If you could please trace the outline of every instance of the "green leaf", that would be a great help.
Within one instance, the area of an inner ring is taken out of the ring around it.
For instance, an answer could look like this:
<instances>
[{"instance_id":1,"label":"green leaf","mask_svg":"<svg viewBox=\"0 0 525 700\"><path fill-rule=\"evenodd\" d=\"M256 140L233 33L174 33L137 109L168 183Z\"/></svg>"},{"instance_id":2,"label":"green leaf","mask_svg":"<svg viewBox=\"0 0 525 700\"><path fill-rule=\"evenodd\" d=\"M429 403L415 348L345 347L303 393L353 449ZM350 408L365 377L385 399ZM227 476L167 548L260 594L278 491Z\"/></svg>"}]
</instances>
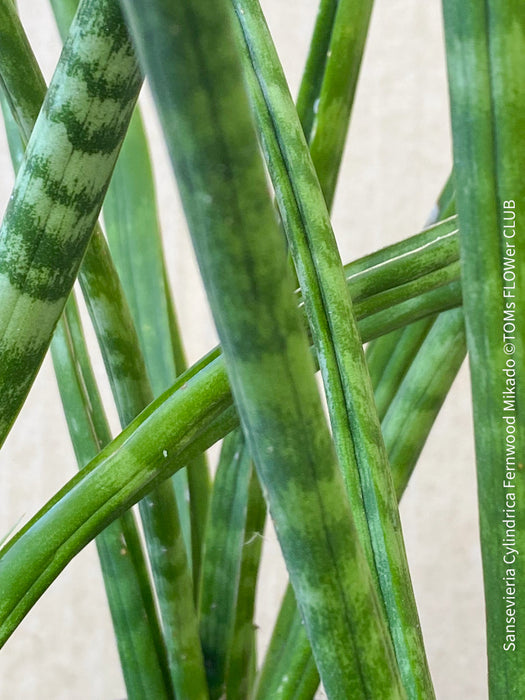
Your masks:
<instances>
[{"instance_id":1,"label":"green leaf","mask_svg":"<svg viewBox=\"0 0 525 700\"><path fill-rule=\"evenodd\" d=\"M229 650L233 638L235 619L235 608L240 577L242 549L246 521L248 494L252 465L251 458L241 431L238 429L225 438L214 482L205 539L200 598L200 634L211 700L221 698L225 692Z\"/></svg>"},{"instance_id":2,"label":"green leaf","mask_svg":"<svg viewBox=\"0 0 525 700\"><path fill-rule=\"evenodd\" d=\"M309 141L312 128L315 118L326 69L327 57L330 47L330 41L338 4L337 0L320 0L313 35L310 43L309 50L297 98L297 111L303 127L305 138Z\"/></svg>"},{"instance_id":3,"label":"green leaf","mask_svg":"<svg viewBox=\"0 0 525 700\"><path fill-rule=\"evenodd\" d=\"M134 318L154 396L158 396L172 384L176 376L187 368L180 336L172 333L173 325L178 328L176 318L171 319L170 297L156 207L156 196L145 134L140 112L136 110L130 124L104 204L103 212L110 248ZM195 589L199 582L203 532L207 515L209 484L209 476L205 458L202 456L174 477L174 486L180 518L189 557L193 560ZM186 499L189 487L189 505Z\"/></svg>"},{"instance_id":4,"label":"green leaf","mask_svg":"<svg viewBox=\"0 0 525 700\"><path fill-rule=\"evenodd\" d=\"M96 220L102 201L142 80L126 32L121 23L118 8L107 0L83 3L61 58L21 166L0 232L0 439L4 440L29 390L50 342L52 333L72 286ZM10 1L4 0L1 6L0 20L4 26L14 10ZM89 67L93 80L88 86L79 66ZM111 76L110 86L101 78L106 74ZM107 27L112 27L111 39L107 34Z\"/></svg>"},{"instance_id":5,"label":"green leaf","mask_svg":"<svg viewBox=\"0 0 525 700\"><path fill-rule=\"evenodd\" d=\"M30 523L6 547L16 546L18 551L31 550L33 540L47 563L46 575L41 577L37 558L20 577L15 554L6 562L4 555L6 548L0 551L0 560L4 565L6 598L10 596L13 606L18 608L16 616L7 620L10 614L0 611L0 641L7 638L36 601L72 558L112 520L138 500L145 491L150 490L155 479L166 479L181 466L181 450L188 449L198 454L225 435L239 423L233 407L220 348L216 348L185 372L173 387L146 409L140 416L74 479L70 482L34 516ZM55 502L76 515L70 531L66 518L53 509ZM54 557L55 534L64 527L65 531L60 546L60 557ZM375 258L367 256L366 262L356 261L355 266L361 270L367 263L373 266ZM99 483L105 484L104 498L100 502ZM369 340L360 322L360 330L364 342ZM168 457L158 450L162 441ZM169 428L172 423L180 428L172 433ZM391 327L389 318L384 327L387 333ZM103 508L106 497L111 503L109 508ZM385 259L387 255L379 251L378 258ZM76 523L85 523L80 532Z\"/></svg>"},{"instance_id":6,"label":"green leaf","mask_svg":"<svg viewBox=\"0 0 525 700\"><path fill-rule=\"evenodd\" d=\"M267 188L244 87L228 4L206 2L151 3L146 14L140 4L126 1L125 5L157 102L199 263L223 348L244 430L263 486L324 682L333 694L355 693L358 698L396 689L402 695L386 628L363 555L353 535L351 511L340 495L341 480L318 396L305 337L293 305L285 252ZM176 37L164 30L168 26L181 28ZM303 517L308 503L308 519Z\"/></svg>"},{"instance_id":7,"label":"green leaf","mask_svg":"<svg viewBox=\"0 0 525 700\"><path fill-rule=\"evenodd\" d=\"M104 203L103 214L111 251L134 319L154 395L158 395L172 384L176 375L182 373L187 367L168 284L156 207L156 196L149 154L140 111L137 107L131 120ZM193 563L195 587L198 586L203 533L207 512L209 493L209 477L205 457L201 455L193 465L174 476L174 487L186 548ZM66 37L78 4L77 0L50 0L61 36ZM186 496L188 486L190 494L191 524Z\"/></svg>"},{"instance_id":8,"label":"green leaf","mask_svg":"<svg viewBox=\"0 0 525 700\"><path fill-rule=\"evenodd\" d=\"M431 329L425 329L426 334L422 344L420 338L412 338L412 345L421 344L417 352L409 345L411 363L406 373L394 372L397 383L395 394L389 401L384 401L383 411L387 414L381 422L393 474L397 497L401 499L411 474L441 407L465 357L466 349L462 309L441 313L437 319L430 318ZM269 700L275 697L302 700L313 697L319 681L316 669L311 667L312 659L309 643L298 612L290 585L285 595L257 686L256 700ZM395 380L385 374L388 388L392 389ZM413 329L417 324L411 324L405 331ZM376 390L380 388L383 380L379 379Z\"/></svg>"},{"instance_id":9,"label":"green leaf","mask_svg":"<svg viewBox=\"0 0 525 700\"><path fill-rule=\"evenodd\" d=\"M227 700L243 700L251 695L257 661L256 656L256 628L254 622L257 583L266 515L266 505L256 472L253 467L248 492L247 511L238 588L235 621L233 638L230 648L227 672Z\"/></svg>"},{"instance_id":10,"label":"green leaf","mask_svg":"<svg viewBox=\"0 0 525 700\"><path fill-rule=\"evenodd\" d=\"M294 697L303 698L312 698L319 684L319 675L313 661L311 648L292 588L289 584L286 589L264 662L257 680L254 695L254 700L270 700L270 698L289 699ZM303 683L303 691L304 695L300 695L299 688ZM313 672L309 666L313 665Z\"/></svg>"},{"instance_id":11,"label":"green leaf","mask_svg":"<svg viewBox=\"0 0 525 700\"><path fill-rule=\"evenodd\" d=\"M323 77L319 92L309 111L312 116L307 119L301 118L312 158L315 169L329 209L333 201L351 113L374 0L339 0L336 5L332 29L326 51ZM308 68L316 53L321 51L321 46L316 46L317 36L326 22L324 4L332 5L335 3L321 3L318 21L322 27L316 27L312 43L314 56L310 56L297 101L297 110L302 118L304 87L305 81L309 81Z\"/></svg>"},{"instance_id":12,"label":"green leaf","mask_svg":"<svg viewBox=\"0 0 525 700\"><path fill-rule=\"evenodd\" d=\"M432 696L432 685L427 665L405 552L395 494L361 342L327 208L282 69L257 0L232 0L248 52L245 69L266 152L268 167L275 188L283 223L301 287L324 384L336 450L360 540L383 602L404 687L409 697ZM339 149L336 138L324 167L328 170ZM336 105L340 89L335 83L326 88L333 91L327 101ZM379 310L390 306L389 298L379 301ZM349 112L351 102L344 111Z\"/></svg>"},{"instance_id":13,"label":"green leaf","mask_svg":"<svg viewBox=\"0 0 525 700\"><path fill-rule=\"evenodd\" d=\"M164 629L170 667L175 687L183 693L190 689L193 694L205 697L202 657L198 635L197 621L192 598L192 585L178 519L174 491L171 483L159 483L140 505L141 517L144 525L145 537ZM122 425L127 425L153 398L144 361L131 315L102 233L98 225L85 254L80 273L81 286L96 330ZM15 13L6 16L17 31L19 39L9 52L1 55L0 70L5 66L4 81L16 109L20 109L19 122L29 129L43 97L44 83ZM39 75L39 83L22 106L17 106L18 87L28 66L30 74ZM78 22L82 16L82 7L77 16Z\"/></svg>"},{"instance_id":14,"label":"green leaf","mask_svg":"<svg viewBox=\"0 0 525 700\"><path fill-rule=\"evenodd\" d=\"M394 396L390 401L382 424L383 432L390 458L396 492L400 498L406 486L432 426L465 357L466 351L463 314L461 309L441 313L432 324L419 350L412 361Z\"/></svg>"},{"instance_id":15,"label":"green leaf","mask_svg":"<svg viewBox=\"0 0 525 700\"><path fill-rule=\"evenodd\" d=\"M381 346L374 345L372 356L367 356L367 364L378 367L380 359L384 359L381 374L376 376L374 383L374 394L379 417L383 421L386 412L398 390L402 380L411 366L414 359L435 321L435 317L429 316L394 332L396 336L389 334L380 338L375 342L388 341ZM384 350L385 356L380 358L377 356ZM389 458L392 467L390 451ZM383 435L384 437L384 428L382 424Z\"/></svg>"},{"instance_id":16,"label":"green leaf","mask_svg":"<svg viewBox=\"0 0 525 700\"><path fill-rule=\"evenodd\" d=\"M72 558L110 523L142 498L157 483L166 479L195 455L200 453L232 429L236 423L235 414L231 407L231 397L223 363L215 351L185 373L168 392L152 404L57 493L0 551L0 587L3 593L0 605L0 645L6 640L35 602Z\"/></svg>"},{"instance_id":17,"label":"green leaf","mask_svg":"<svg viewBox=\"0 0 525 700\"><path fill-rule=\"evenodd\" d=\"M160 698L173 698L166 652L138 529L132 511L128 511L112 523L96 538L96 542L127 691L130 698L142 698L149 692ZM71 296L55 333L51 347L55 370L70 432L80 469L110 441L111 437L88 357L78 312L73 295Z\"/></svg>"},{"instance_id":18,"label":"green leaf","mask_svg":"<svg viewBox=\"0 0 525 700\"><path fill-rule=\"evenodd\" d=\"M161 697L171 697L173 693L169 676L165 645L163 641L147 566L133 512L129 511L103 531L96 540L106 592L113 622L126 687L131 697L140 696L149 688ZM70 434L80 468L95 456L104 445L110 442L111 436L87 352L73 292L56 329L51 346L53 361ZM2 97L5 124L12 158L16 171L23 160L26 135L14 121L10 108ZM37 68L32 72L39 78L32 99L18 105L17 113L26 129L31 127L31 118L26 112L35 108L39 92L45 84ZM18 54L18 71L26 67L25 52ZM12 48L15 52L21 43L13 42ZM16 75L6 82L11 86ZM5 65L5 53L1 64Z\"/></svg>"},{"instance_id":19,"label":"green leaf","mask_svg":"<svg viewBox=\"0 0 525 700\"><path fill-rule=\"evenodd\" d=\"M521 455L525 448L525 393L523 368L525 364L525 249L518 244L519 219L525 207L525 20L522 3L511 0L505 3L485 2L456 3L443 0L454 149L454 168L460 235L464 308L472 386L482 553L485 591L490 696L494 698L519 697L525 684L525 648L515 640L515 631L525 616L525 600L515 593L525 586L525 569L519 558L507 557L505 543L521 552L525 550L525 527L518 511L525 498L525 486Z\"/></svg>"}]
</instances>

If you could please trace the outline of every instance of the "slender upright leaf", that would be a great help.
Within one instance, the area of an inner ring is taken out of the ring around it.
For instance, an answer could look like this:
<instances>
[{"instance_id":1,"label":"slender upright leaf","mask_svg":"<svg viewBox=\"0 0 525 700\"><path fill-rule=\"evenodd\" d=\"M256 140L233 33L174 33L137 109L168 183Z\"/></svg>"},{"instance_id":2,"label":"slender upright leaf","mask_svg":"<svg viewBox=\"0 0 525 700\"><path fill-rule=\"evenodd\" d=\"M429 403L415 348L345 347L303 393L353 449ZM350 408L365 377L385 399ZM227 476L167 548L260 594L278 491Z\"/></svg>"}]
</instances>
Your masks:
<instances>
[{"instance_id":1,"label":"slender upright leaf","mask_svg":"<svg viewBox=\"0 0 525 700\"><path fill-rule=\"evenodd\" d=\"M313 117L310 130L304 130L319 180L329 209L333 200L353 103L374 0L338 0L329 42L326 52L326 60L320 91L312 106ZM303 106L301 97L304 93L300 90L297 107L300 114Z\"/></svg>"},{"instance_id":2,"label":"slender upright leaf","mask_svg":"<svg viewBox=\"0 0 525 700\"><path fill-rule=\"evenodd\" d=\"M110 247L133 317L154 396L158 396L172 384L177 374L187 369L180 337L171 333L168 304L169 294L156 206L156 196L149 154L140 109L136 106L105 198L103 210L104 221ZM187 499L188 481L185 469L178 473L173 479L182 529L189 557L193 548L196 559L196 575L198 579L202 533L206 515L208 478L205 460L201 459L193 468L191 483L198 482L193 500L193 534L191 529ZM62 39L66 38L78 4L78 0L52 0L51 4ZM175 357L180 361L180 366L176 366Z\"/></svg>"},{"instance_id":3,"label":"slender upright leaf","mask_svg":"<svg viewBox=\"0 0 525 700\"><path fill-rule=\"evenodd\" d=\"M405 690L410 697L432 696L432 689L404 547L396 499L373 396L372 388L350 298L346 290L343 270L326 206L295 109L274 47L257 0L233 0L234 6L249 54L245 70L257 113L264 115L261 129L266 147L269 170L275 186L285 229L301 287L324 384L337 453L360 539L383 601Z\"/></svg>"},{"instance_id":4,"label":"slender upright leaf","mask_svg":"<svg viewBox=\"0 0 525 700\"><path fill-rule=\"evenodd\" d=\"M178 693L192 692L196 697L205 697L202 657L198 636L197 621L192 598L192 587L172 483L160 483L140 504L141 516L160 609L173 681ZM97 333L122 425L127 425L153 398L135 328L119 281L98 225L85 254L80 273L81 284ZM0 65L13 107L19 114L19 123L23 126L22 137L26 138L39 105L39 95L44 89L44 82L13 10L6 18L16 29L17 42L13 47L8 46L1 57ZM29 66L31 75L35 75L35 85L30 97L22 103L16 101L20 79L24 67ZM18 62L13 66L13 55Z\"/></svg>"},{"instance_id":5,"label":"slender upright leaf","mask_svg":"<svg viewBox=\"0 0 525 700\"><path fill-rule=\"evenodd\" d=\"M401 499L411 474L441 407L465 357L466 351L463 315L459 309L440 314L437 320L431 319L431 329L426 331L426 336L414 357L411 352L411 365L403 376L396 371L397 387L394 396L388 401L384 400L382 428L391 465L397 496ZM290 585L284 597L269 649L257 683L256 700L270 700L275 697L286 699L306 700L312 698L320 680L313 663L308 639L302 626ZM388 377L387 385L391 389L393 381Z\"/></svg>"},{"instance_id":6,"label":"slender upright leaf","mask_svg":"<svg viewBox=\"0 0 525 700\"><path fill-rule=\"evenodd\" d=\"M341 481L322 411L302 330L293 305L284 249L266 185L241 75L240 58L232 31L231 16L227 3L189 0L175 5L164 2L151 3L146 13L140 3L124 2L157 102L201 270L228 366L233 388L248 443L266 494L286 561L325 685L334 696L346 693L360 696L402 693L388 634L363 555L355 538L350 509L340 495ZM361 615L370 604L366 626ZM164 28L179 27L176 37Z\"/></svg>"},{"instance_id":7,"label":"slender upright leaf","mask_svg":"<svg viewBox=\"0 0 525 700\"><path fill-rule=\"evenodd\" d=\"M133 512L128 511L112 523L96 538L96 542L127 691L130 698L142 698L153 692L157 698L172 698L173 694L168 667L166 651L151 589L146 561ZM80 469L111 439L85 346L78 312L72 295L66 305L65 312L59 323L51 345L53 360L70 432Z\"/></svg>"},{"instance_id":8,"label":"slender upright leaf","mask_svg":"<svg viewBox=\"0 0 525 700\"><path fill-rule=\"evenodd\" d=\"M242 550L242 554L233 638L230 648L226 678L228 700L242 700L251 695L257 662L256 653L256 628L254 623L257 583L266 515L266 505L256 472L253 467L248 492L247 512Z\"/></svg>"},{"instance_id":9,"label":"slender upright leaf","mask_svg":"<svg viewBox=\"0 0 525 700\"><path fill-rule=\"evenodd\" d=\"M200 600L200 634L211 700L224 696L229 652L234 632L235 612L241 565L242 546L246 521L248 494L252 464L242 431L238 429L225 438L220 460L215 478L205 539Z\"/></svg>"},{"instance_id":10,"label":"slender upright leaf","mask_svg":"<svg viewBox=\"0 0 525 700\"><path fill-rule=\"evenodd\" d=\"M432 426L465 357L466 351L463 312L459 309L443 313L434 321L423 342L401 382L396 393L389 402L382 424L382 428L390 458L396 492L400 498L406 486Z\"/></svg>"},{"instance_id":11,"label":"slender upright leaf","mask_svg":"<svg viewBox=\"0 0 525 700\"><path fill-rule=\"evenodd\" d=\"M96 220L102 201L141 83L141 79L127 34L121 23L118 6L110 0L83 2L59 63L16 181L0 232L0 439L3 441L29 390L51 339L51 335L73 283ZM11 0L2 0L0 18L4 27L6 19L14 10ZM88 82L82 68L89 69L92 79Z\"/></svg>"},{"instance_id":12,"label":"slender upright leaf","mask_svg":"<svg viewBox=\"0 0 525 700\"><path fill-rule=\"evenodd\" d=\"M525 339L525 251L516 232L525 204L525 19L522 3L512 0L504 3L476 0L465 4L443 0L454 148L454 169L460 237L464 307L472 386L481 536L486 606L490 695L494 698L519 697L525 686L525 647L518 642L517 633L525 619L525 599L518 593L525 585L525 568L521 552L525 551L525 521L522 515L525 491L522 454L525 447L524 383Z\"/></svg>"},{"instance_id":13,"label":"slender upright leaf","mask_svg":"<svg viewBox=\"0 0 525 700\"><path fill-rule=\"evenodd\" d=\"M132 698L149 688L160 697L171 697L172 692L165 649L142 545L133 513L129 511L103 531L96 540L107 595L124 677L128 692ZM89 359L74 296L72 292L54 335L51 346L53 361L70 434L80 469L112 439ZM25 144L12 117L10 109L7 105L4 114L7 135L15 170L23 160Z\"/></svg>"}]
</instances>

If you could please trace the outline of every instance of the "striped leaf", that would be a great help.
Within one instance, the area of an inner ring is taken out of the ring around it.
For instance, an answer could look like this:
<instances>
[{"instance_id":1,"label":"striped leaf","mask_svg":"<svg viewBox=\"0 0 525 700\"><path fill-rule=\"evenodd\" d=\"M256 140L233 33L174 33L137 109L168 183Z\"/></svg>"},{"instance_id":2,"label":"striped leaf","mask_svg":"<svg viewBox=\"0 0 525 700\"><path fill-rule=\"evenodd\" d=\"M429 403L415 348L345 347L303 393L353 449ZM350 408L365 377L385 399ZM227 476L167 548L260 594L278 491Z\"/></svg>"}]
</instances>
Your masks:
<instances>
[{"instance_id":1,"label":"striped leaf","mask_svg":"<svg viewBox=\"0 0 525 700\"><path fill-rule=\"evenodd\" d=\"M189 2L174 6L159 2L144 15L136 3L125 3L158 105L194 244L228 366L233 388L250 449L269 502L287 564L326 686L334 693L353 692L359 697L381 687L397 688L398 678L385 631L362 554L350 534L352 526L350 509L337 492L340 478L324 419L298 319L292 305L285 256L266 185L248 105L227 3ZM364 594L371 608L366 627L361 629L363 606L355 604ZM354 647L361 632L371 637L363 655ZM176 40L162 29L167 26L182 26ZM305 500L310 504L307 523L302 516ZM357 660L371 672L358 674ZM165 41L148 42L152 32ZM353 576L346 567L353 560Z\"/></svg>"},{"instance_id":2,"label":"striped leaf","mask_svg":"<svg viewBox=\"0 0 525 700\"><path fill-rule=\"evenodd\" d=\"M122 24L118 6L110 0L83 3L59 63L28 147L0 231L0 436L3 441L27 394L50 342L52 333L71 289L101 206L103 198L141 83L141 78L127 34ZM2 2L2 18L14 11L10 0Z\"/></svg>"},{"instance_id":3,"label":"striped leaf","mask_svg":"<svg viewBox=\"0 0 525 700\"><path fill-rule=\"evenodd\" d=\"M414 355L409 368L403 376L398 372L394 396L384 403L382 426L393 474L397 497L401 499L411 474L441 407L465 357L466 349L462 309L441 313L437 320L431 319L431 329L426 329L426 336L419 349ZM312 660L309 642L304 630L290 585L285 595L257 686L256 700L270 700L274 698L304 700L312 698L319 683L319 677ZM387 384L392 389L392 380L388 375ZM382 385L380 378L376 390Z\"/></svg>"},{"instance_id":4,"label":"striped leaf","mask_svg":"<svg viewBox=\"0 0 525 700\"><path fill-rule=\"evenodd\" d=\"M142 698L149 692L160 698L172 698L173 694L165 647L152 593L147 566L136 522L131 510L112 523L96 538L96 542L128 696L132 698ZM70 432L80 469L110 441L110 434L87 354L79 316L73 296L71 296L55 333L51 347L55 370Z\"/></svg>"},{"instance_id":5,"label":"striped leaf","mask_svg":"<svg viewBox=\"0 0 525 700\"><path fill-rule=\"evenodd\" d=\"M241 430L237 429L225 438L214 482L209 517L206 530L200 597L200 633L211 700L224 697L229 651L233 638L235 621L235 609L240 578L241 560L247 512L248 492L252 467L251 459Z\"/></svg>"},{"instance_id":6,"label":"striped leaf","mask_svg":"<svg viewBox=\"0 0 525 700\"><path fill-rule=\"evenodd\" d=\"M376 581L378 593L382 598L405 690L409 697L432 696L432 690L406 558L395 494L374 403L373 394L351 301L346 289L343 270L324 198L278 58L257 0L233 0L249 55L245 68L257 116L264 115L260 128L264 141L270 175L273 180L288 241L304 296L305 306L322 375L338 458L361 543ZM391 300L382 300L386 308Z\"/></svg>"},{"instance_id":7,"label":"striped leaf","mask_svg":"<svg viewBox=\"0 0 525 700\"><path fill-rule=\"evenodd\" d=\"M525 358L525 249L518 243L519 219L525 207L525 30L525 17L522 4L514 0L503 3L474 1L460 4L443 0L453 136L455 188L461 232L460 239L464 306L473 400L481 538L485 591L490 695L494 698L519 697L525 684L525 648L517 643L516 634L525 615L525 601L517 593L525 583L525 569L516 553L525 550L525 522L520 514L520 504L525 500L525 486L521 455L525 449L524 380L523 369Z\"/></svg>"},{"instance_id":8,"label":"striped leaf","mask_svg":"<svg viewBox=\"0 0 525 700\"><path fill-rule=\"evenodd\" d=\"M239 423L236 412L232 410L232 401L220 348L216 348L187 371L172 388L150 406L117 438L74 479L63 488L0 553L5 579L0 585L5 586L7 607L0 611L0 642L8 637L35 602L71 559L112 520L138 500L155 479L165 479L180 467L180 454L185 448L199 454ZM45 577L40 577L38 560L34 559L34 566L22 567L23 577L17 563L16 555L6 556L11 546L18 551L30 550L35 545L48 563ZM55 502L76 515L70 530L67 521L53 509ZM60 559L52 556L56 542L54 536L60 529L63 533ZM367 256L366 261L354 263L361 270L368 264L373 266L375 258ZM370 339L363 330L365 319L360 325L360 332L364 342ZM105 484L104 497L99 501L99 484ZM107 496L115 510L103 508ZM391 328L390 318L383 325L387 333ZM10 605L17 610L16 616L10 617ZM180 427L172 433L168 428L172 424ZM380 250L377 257L385 259L386 255ZM79 522L84 523L81 533L77 527ZM160 454L159 447L161 441L165 449Z\"/></svg>"},{"instance_id":9,"label":"striped leaf","mask_svg":"<svg viewBox=\"0 0 525 700\"><path fill-rule=\"evenodd\" d=\"M167 482L158 485L140 504L146 542L165 634L169 663L174 685L180 693L192 692L195 696L205 697L203 661L198 636L197 620L192 598L192 584L178 518L174 492L171 483ZM134 325L101 230L97 227L85 254L80 274L81 285L95 326L122 425L127 425L153 398ZM10 95L17 97L19 84L26 68L39 77L40 91L45 84L28 45L22 36L10 53L4 52L0 66L12 66L16 57L17 63L5 80ZM39 107L37 85L22 108L13 98L12 103L20 114L19 121L28 130ZM19 35L23 33L13 11L9 17Z\"/></svg>"},{"instance_id":10,"label":"striped leaf","mask_svg":"<svg viewBox=\"0 0 525 700\"><path fill-rule=\"evenodd\" d=\"M130 510L103 531L96 540L107 595L112 618L125 682L130 698L150 687L161 697L172 697L171 682L167 673L167 658L144 554L134 516ZM90 363L75 299L72 292L56 330L51 345L53 362L68 426L79 468L88 463L111 439L111 435ZM12 116L10 107L6 105L4 112L8 140L15 170L23 160L25 143Z\"/></svg>"},{"instance_id":11,"label":"striped leaf","mask_svg":"<svg viewBox=\"0 0 525 700\"><path fill-rule=\"evenodd\" d=\"M131 310L154 396L158 395L172 384L177 374L187 369L178 333L172 338L168 307L169 291L167 286L163 253L156 206L156 196L146 138L139 107L134 112L104 201L103 216L111 252ZM206 513L208 479L203 459L195 467L191 482L198 480L196 496L193 500L196 516L193 537L190 531L189 509L186 497L188 481L185 469L174 477L174 486L184 539L190 559L194 546L198 573L201 533ZM78 0L52 0L51 4L61 37L65 40L78 5ZM176 368L175 356L181 365Z\"/></svg>"}]
</instances>

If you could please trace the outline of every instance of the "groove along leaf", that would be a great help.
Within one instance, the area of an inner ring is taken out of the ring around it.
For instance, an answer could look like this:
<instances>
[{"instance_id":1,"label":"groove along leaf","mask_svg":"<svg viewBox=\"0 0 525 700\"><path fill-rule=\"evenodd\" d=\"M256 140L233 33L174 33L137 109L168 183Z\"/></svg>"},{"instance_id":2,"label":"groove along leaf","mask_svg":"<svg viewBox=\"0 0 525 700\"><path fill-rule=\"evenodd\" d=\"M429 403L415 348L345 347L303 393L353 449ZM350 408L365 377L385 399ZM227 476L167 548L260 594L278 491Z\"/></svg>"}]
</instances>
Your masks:
<instances>
[{"instance_id":1,"label":"groove along leaf","mask_svg":"<svg viewBox=\"0 0 525 700\"><path fill-rule=\"evenodd\" d=\"M220 348L215 348L180 377L172 388L144 410L104 451L88 464L80 474L65 485L0 552L0 585L5 593L5 607L0 610L0 643L8 637L42 594L73 557L113 519L140 499L156 480L166 479L181 466L188 451L198 454L225 435L239 423L236 413L232 408L232 400ZM375 256L367 256L366 263L358 261L348 267L350 277L352 268L363 269L367 264L374 266ZM27 552L29 564L18 558L18 552ZM39 568L40 560L48 563L43 576ZM380 250L378 255L383 261L388 257ZM363 342L370 338L361 330ZM389 320L384 328L391 329ZM9 613L16 608L16 616Z\"/></svg>"},{"instance_id":2,"label":"groove along leaf","mask_svg":"<svg viewBox=\"0 0 525 700\"><path fill-rule=\"evenodd\" d=\"M156 609L144 553L133 513L128 511L95 538L126 687L131 698L149 688L160 698L173 696L168 672L166 653ZM73 291L56 329L51 346L54 367L69 429L79 468L88 463L112 439L90 362ZM23 160L24 144L6 101L2 95L2 103L9 146L15 171Z\"/></svg>"},{"instance_id":3,"label":"groove along leaf","mask_svg":"<svg viewBox=\"0 0 525 700\"><path fill-rule=\"evenodd\" d=\"M326 205L290 93L266 24L257 0L232 0L249 55L245 61L245 72L263 137L270 175L274 183L285 230L301 287L308 291L303 296L322 375L337 454L360 539L384 607L405 691L410 698L432 697L433 692L406 557L395 493L374 402L372 388L352 306L345 284L343 270Z\"/></svg>"},{"instance_id":4,"label":"groove along leaf","mask_svg":"<svg viewBox=\"0 0 525 700\"><path fill-rule=\"evenodd\" d=\"M515 593L525 586L523 556L512 553L525 551L525 523L519 507L525 498L525 475L522 468L525 445L525 391L523 370L525 358L525 250L518 240L519 223L525 204L525 19L522 4L513 0L503 3L477 1L459 4L445 0L443 4L453 133L455 186L459 221L464 307L473 401L481 543L485 589L490 697L519 697L525 684L525 647L517 643L516 632L525 616L525 600Z\"/></svg>"},{"instance_id":5,"label":"groove along leaf","mask_svg":"<svg viewBox=\"0 0 525 700\"><path fill-rule=\"evenodd\" d=\"M168 301L169 292L165 278L164 260L157 215L155 191L145 133L139 107L134 110L111 180L103 205L104 224L111 252L133 317L153 394L155 398L172 384L177 374L186 369L185 361L176 371L175 356L183 358L180 338L174 337L177 347L173 350L168 313ZM189 482L185 469L174 476L174 487L184 540L189 558L192 554L192 544L195 539L197 559L200 558L200 528L196 525L194 538L192 538L188 503L186 497ZM65 40L78 5L78 0L52 0L51 4L61 37ZM207 478L204 472L204 496L207 491ZM206 518L196 505L200 520ZM196 465L197 470L206 465ZM197 480L201 474L194 474Z\"/></svg>"},{"instance_id":6,"label":"groove along leaf","mask_svg":"<svg viewBox=\"0 0 525 700\"><path fill-rule=\"evenodd\" d=\"M231 17L227 3L186 2L174 7L161 2L149 7L144 16L140 4L124 3L156 97L196 252L228 366L236 401L252 455L268 499L286 561L326 685L334 693L353 692L362 697L376 684L395 693L399 682L391 654L388 637L361 552L355 540L346 538L353 525L349 506L337 495L339 474L309 364L309 356L293 306L285 256L266 185L242 79L240 60L232 32ZM372 634L365 659L355 646L363 605L355 606L357 590L376 608L362 634ZM167 26L183 26L176 39L162 29ZM310 508L308 523L300 516L307 498ZM369 653L382 659L381 667L371 663ZM370 675L358 670L357 660L370 669ZM348 562L354 560L353 575L345 570ZM153 33L164 41L148 42ZM315 441L304 437L315 434Z\"/></svg>"},{"instance_id":7,"label":"groove along leaf","mask_svg":"<svg viewBox=\"0 0 525 700\"><path fill-rule=\"evenodd\" d=\"M172 483L160 483L139 505L165 636L171 673L176 689L183 694L190 693L196 697L206 697L202 656L198 636L197 621L191 594L192 586L177 513ZM102 234L98 225L85 254L80 276L82 288L95 326L122 425L127 425L153 398L134 325ZM3 13L4 20L15 28L18 41L1 55L0 67L14 108L19 111L19 122L26 129L30 129L39 104L39 94L44 92L44 82L12 7L10 12ZM17 70L19 78L25 66L35 78L31 97L21 104L17 101L18 95ZM13 54L18 60L9 61ZM21 137L28 138L24 131Z\"/></svg>"}]
</instances>

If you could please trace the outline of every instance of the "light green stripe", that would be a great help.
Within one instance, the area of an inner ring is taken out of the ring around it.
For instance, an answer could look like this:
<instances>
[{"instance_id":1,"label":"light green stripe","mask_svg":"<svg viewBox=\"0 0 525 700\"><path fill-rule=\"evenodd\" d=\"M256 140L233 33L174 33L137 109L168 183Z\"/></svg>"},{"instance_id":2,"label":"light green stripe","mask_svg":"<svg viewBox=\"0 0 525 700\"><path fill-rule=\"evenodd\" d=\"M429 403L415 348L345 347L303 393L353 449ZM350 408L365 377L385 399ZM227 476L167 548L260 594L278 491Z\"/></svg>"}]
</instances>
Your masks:
<instances>
[{"instance_id":1,"label":"light green stripe","mask_svg":"<svg viewBox=\"0 0 525 700\"><path fill-rule=\"evenodd\" d=\"M305 336L293 304L285 252L268 191L241 74L228 4L209 1L153 4L144 15L142 4L126 3L157 100L201 270L227 362L236 399L251 452L260 476L325 685L332 694L403 696L388 635L363 555L356 541L350 509L341 496L342 483L316 387ZM181 26L176 38L164 31L165 26ZM149 42L151 35L163 37L163 41Z\"/></svg>"},{"instance_id":2,"label":"light green stripe","mask_svg":"<svg viewBox=\"0 0 525 700\"><path fill-rule=\"evenodd\" d=\"M3 441L25 398L51 339L51 335L72 285L95 222L116 156L140 86L141 80L130 43L122 29L110 37L104 31L117 25L120 14L114 2L107 0L84 2L53 78L51 87L29 143L0 231L0 275L2 279L0 302L0 440ZM83 54L89 55L95 78L102 78L101 67L96 63L99 56L103 58L105 70L112 74L123 94L118 102L85 97L85 84L80 75L68 84L76 89L70 94L62 91L61 87L76 59ZM63 183L72 198L81 193L92 201L89 211L66 216L62 227L54 213L52 182ZM40 343L20 350L17 339L21 328L40 328ZM104 143L99 150L86 153L74 147L72 141L84 147L93 140L93 133L112 133L111 143ZM36 159L44 159L46 174L34 175L31 165ZM14 10L9 0L4 0L0 20ZM78 123L72 122L70 114L78 114Z\"/></svg>"}]
</instances>

